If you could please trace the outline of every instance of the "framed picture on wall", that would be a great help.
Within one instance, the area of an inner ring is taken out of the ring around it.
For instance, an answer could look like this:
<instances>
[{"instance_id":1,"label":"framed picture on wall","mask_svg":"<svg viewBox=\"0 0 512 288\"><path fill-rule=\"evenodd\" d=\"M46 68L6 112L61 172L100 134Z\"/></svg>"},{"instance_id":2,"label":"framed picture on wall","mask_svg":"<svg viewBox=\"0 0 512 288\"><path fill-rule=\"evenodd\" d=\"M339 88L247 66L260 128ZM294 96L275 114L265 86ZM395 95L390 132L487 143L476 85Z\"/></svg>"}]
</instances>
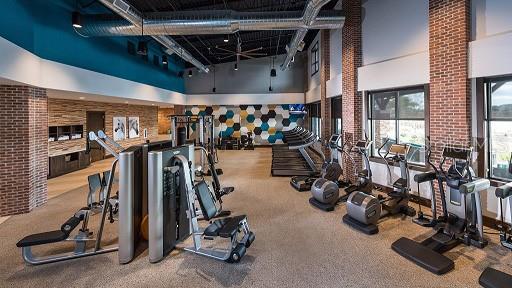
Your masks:
<instances>
[{"instance_id":1,"label":"framed picture on wall","mask_svg":"<svg viewBox=\"0 0 512 288\"><path fill-rule=\"evenodd\" d=\"M113 129L114 141L118 141L126 139L126 117L113 117Z\"/></svg>"},{"instance_id":2,"label":"framed picture on wall","mask_svg":"<svg viewBox=\"0 0 512 288\"><path fill-rule=\"evenodd\" d=\"M129 117L129 134L128 132L129 138L137 138L140 136L139 129L139 117Z\"/></svg>"}]
</instances>

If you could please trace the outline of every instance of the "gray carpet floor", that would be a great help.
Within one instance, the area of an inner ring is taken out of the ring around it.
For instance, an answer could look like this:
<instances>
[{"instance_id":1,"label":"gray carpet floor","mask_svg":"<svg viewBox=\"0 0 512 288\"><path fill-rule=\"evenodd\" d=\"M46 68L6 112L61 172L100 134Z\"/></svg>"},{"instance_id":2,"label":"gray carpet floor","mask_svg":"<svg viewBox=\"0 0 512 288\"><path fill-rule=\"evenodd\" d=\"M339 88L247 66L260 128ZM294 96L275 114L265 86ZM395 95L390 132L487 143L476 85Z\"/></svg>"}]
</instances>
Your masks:
<instances>
[{"instance_id":1,"label":"gray carpet floor","mask_svg":"<svg viewBox=\"0 0 512 288\"><path fill-rule=\"evenodd\" d=\"M253 151L221 151L220 156L220 166L225 172L221 179L224 186L236 186L236 191L225 198L225 208L232 210L236 214L247 214L251 228L256 232L256 240L240 264L228 264L178 250L158 264L149 264L146 251L130 264L118 265L116 253L107 254L40 266L30 266L23 263L20 250L15 245L18 240L29 234L58 228L73 212L84 204L87 191L85 186L52 199L45 205L28 214L11 217L0 226L0 287L6 287L343 287L478 287L478 276L488 265L512 273L512 253L497 244L497 235L488 235L493 242L483 250L462 245L445 254L455 261L456 269L443 276L436 276L408 262L390 249L391 243L403 235L420 241L432 234L432 229L420 227L412 223L410 218L393 218L382 221L379 235L369 236L361 234L342 224L341 218L346 212L342 204L334 212L328 213L314 209L308 203L309 193L298 193L289 186L289 178L270 178L271 149L257 149ZM116 225L109 225L105 237L106 243L116 243ZM65 247L58 245L35 250L40 252L59 251Z\"/></svg>"}]
</instances>

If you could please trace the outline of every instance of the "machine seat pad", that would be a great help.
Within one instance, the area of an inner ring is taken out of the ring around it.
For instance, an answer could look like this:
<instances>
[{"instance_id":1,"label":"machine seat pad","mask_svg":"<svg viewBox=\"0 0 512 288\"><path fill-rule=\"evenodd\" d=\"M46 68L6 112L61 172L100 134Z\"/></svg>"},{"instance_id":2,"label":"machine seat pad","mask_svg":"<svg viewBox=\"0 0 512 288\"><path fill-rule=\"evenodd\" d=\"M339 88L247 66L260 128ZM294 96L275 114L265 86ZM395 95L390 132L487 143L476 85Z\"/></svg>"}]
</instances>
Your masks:
<instances>
[{"instance_id":1,"label":"machine seat pad","mask_svg":"<svg viewBox=\"0 0 512 288\"><path fill-rule=\"evenodd\" d=\"M39 245L59 242L65 240L69 235L65 233L60 230L54 230L56 231L52 231L34 234L25 237L19 241L16 245L18 247L26 247Z\"/></svg>"},{"instance_id":2,"label":"machine seat pad","mask_svg":"<svg viewBox=\"0 0 512 288\"><path fill-rule=\"evenodd\" d=\"M409 260L415 263L421 267L429 271L438 275L444 274L450 271L454 268L454 262L450 259L443 255L413 240L403 237L395 241L392 245L392 249L399 254Z\"/></svg>"},{"instance_id":3,"label":"machine seat pad","mask_svg":"<svg viewBox=\"0 0 512 288\"><path fill-rule=\"evenodd\" d=\"M215 220L206 228L204 232L204 236L216 237L219 236L223 238L230 238L236 234L240 225L240 223L246 219L246 215L239 215L241 216L229 217Z\"/></svg>"},{"instance_id":4,"label":"machine seat pad","mask_svg":"<svg viewBox=\"0 0 512 288\"><path fill-rule=\"evenodd\" d=\"M479 279L479 283L482 287L487 288L504 288L511 287L512 283L512 275L510 275L492 268L489 267L484 270Z\"/></svg>"}]
</instances>

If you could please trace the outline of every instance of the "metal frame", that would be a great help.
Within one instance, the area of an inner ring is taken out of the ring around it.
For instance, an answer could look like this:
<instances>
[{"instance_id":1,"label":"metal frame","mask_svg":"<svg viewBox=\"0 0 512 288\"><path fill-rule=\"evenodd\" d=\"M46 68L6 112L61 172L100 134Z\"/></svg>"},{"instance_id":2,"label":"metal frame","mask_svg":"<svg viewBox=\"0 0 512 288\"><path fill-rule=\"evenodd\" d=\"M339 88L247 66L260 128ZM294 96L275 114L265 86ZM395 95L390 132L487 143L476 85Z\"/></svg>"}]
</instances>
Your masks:
<instances>
[{"instance_id":1,"label":"metal frame","mask_svg":"<svg viewBox=\"0 0 512 288\"><path fill-rule=\"evenodd\" d=\"M97 239L91 238L92 234L87 228L89 213L89 211L83 213L83 224L77 236L63 240L66 241L75 241L75 247L74 251L66 253L61 253L56 255L44 256L35 256L32 251L32 246L22 247L22 256L25 262L32 265L39 265L74 259L107 253L118 251L118 246L114 247L102 248L101 244L104 226L108 210L111 204L109 201L106 201L102 208L101 219L96 238ZM105 199L110 199L114 176L116 169L119 155L114 151L101 139L92 131L89 134L89 141L95 141L106 150L113 154L116 159L112 162L111 171L106 189ZM94 240L95 244L94 247L88 251L86 247L86 243Z\"/></svg>"}]
</instances>

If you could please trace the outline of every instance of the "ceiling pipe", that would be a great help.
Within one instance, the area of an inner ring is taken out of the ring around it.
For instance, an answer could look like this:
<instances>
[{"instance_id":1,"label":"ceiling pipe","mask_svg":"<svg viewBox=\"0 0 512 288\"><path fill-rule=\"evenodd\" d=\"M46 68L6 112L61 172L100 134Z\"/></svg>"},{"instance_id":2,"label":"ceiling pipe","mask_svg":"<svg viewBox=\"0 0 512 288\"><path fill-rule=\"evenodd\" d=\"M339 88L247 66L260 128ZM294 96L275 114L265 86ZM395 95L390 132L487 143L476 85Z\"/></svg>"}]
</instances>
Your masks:
<instances>
[{"instance_id":1,"label":"ceiling pipe","mask_svg":"<svg viewBox=\"0 0 512 288\"><path fill-rule=\"evenodd\" d=\"M297 30L289 45L287 47L287 55L281 67L283 71L289 67L290 63L295 55L302 45L302 43L308 31L308 28L302 28ZM306 26L311 26L315 21L315 19L323 6L330 2L330 0L309 0L304 10L302 18ZM335 29L343 28L344 23L344 16L340 23L340 27Z\"/></svg>"},{"instance_id":2,"label":"ceiling pipe","mask_svg":"<svg viewBox=\"0 0 512 288\"><path fill-rule=\"evenodd\" d=\"M138 35L143 35L142 30L144 30L144 35L145 35L144 18L142 13L128 3L122 0L100 0L98 1L107 7L126 20L135 27L139 28L141 30ZM199 69L204 72L208 73L209 69L199 61L196 59L186 50L173 39L169 36L157 35L152 37L158 42L166 48L165 52L170 55L175 54ZM82 29L78 29L79 32L82 36Z\"/></svg>"},{"instance_id":3,"label":"ceiling pipe","mask_svg":"<svg viewBox=\"0 0 512 288\"><path fill-rule=\"evenodd\" d=\"M85 36L128 36L141 35L142 31L146 35L193 35L216 34L231 34L241 31L282 30L317 29L342 29L344 18L341 11L325 11L313 21L306 21L302 12L294 11L266 12L238 12L230 10L221 10L219 11L190 11L149 13L144 15L143 25L136 25L129 21L108 15L90 15L82 17L82 27L79 33Z\"/></svg>"}]
</instances>

